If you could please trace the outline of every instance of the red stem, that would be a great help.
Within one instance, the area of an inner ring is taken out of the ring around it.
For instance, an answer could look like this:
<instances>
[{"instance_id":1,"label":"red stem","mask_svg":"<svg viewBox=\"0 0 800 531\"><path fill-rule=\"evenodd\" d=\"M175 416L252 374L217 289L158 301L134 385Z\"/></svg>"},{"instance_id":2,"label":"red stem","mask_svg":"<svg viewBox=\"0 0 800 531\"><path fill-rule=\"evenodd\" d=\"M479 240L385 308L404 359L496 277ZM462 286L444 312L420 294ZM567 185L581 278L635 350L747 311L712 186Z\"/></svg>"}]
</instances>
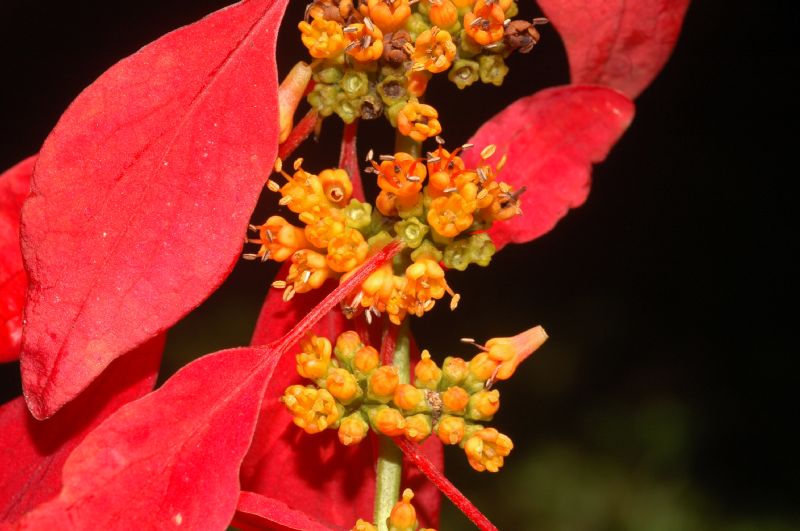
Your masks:
<instances>
[{"instance_id":1,"label":"red stem","mask_svg":"<svg viewBox=\"0 0 800 531\"><path fill-rule=\"evenodd\" d=\"M363 312L356 315L353 319L353 323L355 331L357 332L362 342L366 346L371 345L371 341L370 334L369 325L367 322Z\"/></svg>"},{"instance_id":2,"label":"red stem","mask_svg":"<svg viewBox=\"0 0 800 531\"><path fill-rule=\"evenodd\" d=\"M399 327L387 320L384 329L381 342L381 352L380 354L381 364L385 365L389 365L393 363L393 357L397 341Z\"/></svg>"},{"instance_id":3,"label":"red stem","mask_svg":"<svg viewBox=\"0 0 800 531\"><path fill-rule=\"evenodd\" d=\"M340 157L339 166L347 172L350 177L353 187L352 197L362 201L364 200L364 191L360 173L356 142L358 123L358 119L349 124L345 124L340 152Z\"/></svg>"},{"instance_id":4,"label":"red stem","mask_svg":"<svg viewBox=\"0 0 800 531\"><path fill-rule=\"evenodd\" d=\"M294 345L302 338L304 334L348 295L365 281L367 277L401 251L403 247L402 242L396 240L391 242L361 265L356 272L332 291L305 316L297 324L292 330L274 343L280 349L284 350Z\"/></svg>"},{"instance_id":5,"label":"red stem","mask_svg":"<svg viewBox=\"0 0 800 531\"><path fill-rule=\"evenodd\" d=\"M458 490L428 458L420 453L417 445L401 437L397 437L393 440L410 461L415 464L436 487L443 493L482 531L497 531L496 527Z\"/></svg>"},{"instance_id":6,"label":"red stem","mask_svg":"<svg viewBox=\"0 0 800 531\"><path fill-rule=\"evenodd\" d=\"M296 124L285 141L279 146L278 157L284 160L290 156L297 148L314 130L317 120L317 112L312 109Z\"/></svg>"}]
</instances>

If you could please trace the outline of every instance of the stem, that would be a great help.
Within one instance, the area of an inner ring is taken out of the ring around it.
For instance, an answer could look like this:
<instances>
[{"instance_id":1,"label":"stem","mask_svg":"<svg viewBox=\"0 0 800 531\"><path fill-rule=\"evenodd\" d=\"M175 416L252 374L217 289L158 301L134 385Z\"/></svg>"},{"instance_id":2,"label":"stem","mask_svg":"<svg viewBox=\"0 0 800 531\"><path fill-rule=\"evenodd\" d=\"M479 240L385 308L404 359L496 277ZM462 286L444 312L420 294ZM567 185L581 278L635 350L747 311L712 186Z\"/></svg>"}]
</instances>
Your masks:
<instances>
[{"instance_id":1,"label":"stem","mask_svg":"<svg viewBox=\"0 0 800 531\"><path fill-rule=\"evenodd\" d=\"M379 450L376 471L376 490L374 506L374 521L379 531L386 531L388 528L386 523L392 509L399 499L402 470L402 452L394 443L391 438L380 435L379 440ZM400 383L408 383L410 379L410 369L409 352L410 348L409 329L409 320L405 318L397 333L397 342L394 350L393 363L398 370Z\"/></svg>"},{"instance_id":2,"label":"stem","mask_svg":"<svg viewBox=\"0 0 800 531\"><path fill-rule=\"evenodd\" d=\"M419 158L422 152L421 148L422 144L404 135L403 135L397 130L395 140L395 152L406 152L415 158Z\"/></svg>"}]
</instances>

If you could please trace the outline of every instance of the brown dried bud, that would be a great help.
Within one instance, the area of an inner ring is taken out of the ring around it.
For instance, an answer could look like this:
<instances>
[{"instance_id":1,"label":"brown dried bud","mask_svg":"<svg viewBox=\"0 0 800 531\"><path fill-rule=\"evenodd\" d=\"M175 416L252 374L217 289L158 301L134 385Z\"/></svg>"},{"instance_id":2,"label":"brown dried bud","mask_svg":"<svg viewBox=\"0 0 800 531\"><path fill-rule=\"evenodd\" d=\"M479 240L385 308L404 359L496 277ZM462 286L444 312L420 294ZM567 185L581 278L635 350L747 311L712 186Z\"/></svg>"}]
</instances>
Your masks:
<instances>
[{"instance_id":1,"label":"brown dried bud","mask_svg":"<svg viewBox=\"0 0 800 531\"><path fill-rule=\"evenodd\" d=\"M530 52L540 39L540 34L533 23L523 20L514 20L505 25L504 40L507 47L511 50L519 49L520 53L526 53Z\"/></svg>"},{"instance_id":2,"label":"brown dried bud","mask_svg":"<svg viewBox=\"0 0 800 531\"><path fill-rule=\"evenodd\" d=\"M410 35L406 30L401 29L395 32L384 35L384 44L383 59L394 65L399 65L410 59L410 57L406 49L406 43L412 43Z\"/></svg>"}]
</instances>

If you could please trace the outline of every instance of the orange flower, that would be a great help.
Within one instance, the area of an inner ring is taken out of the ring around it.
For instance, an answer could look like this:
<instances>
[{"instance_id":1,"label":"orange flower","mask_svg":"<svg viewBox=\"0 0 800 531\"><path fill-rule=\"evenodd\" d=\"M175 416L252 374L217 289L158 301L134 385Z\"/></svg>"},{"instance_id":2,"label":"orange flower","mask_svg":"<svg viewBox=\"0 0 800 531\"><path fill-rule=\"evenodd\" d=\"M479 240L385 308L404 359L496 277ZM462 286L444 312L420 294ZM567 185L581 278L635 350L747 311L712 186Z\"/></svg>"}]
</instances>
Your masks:
<instances>
[{"instance_id":1,"label":"orange flower","mask_svg":"<svg viewBox=\"0 0 800 531\"><path fill-rule=\"evenodd\" d=\"M456 55L456 47L449 32L440 29L434 25L434 27L419 34L416 40L411 56L414 63L412 68L417 71L422 70L426 70L432 73L439 73L448 69Z\"/></svg>"},{"instance_id":2,"label":"orange flower","mask_svg":"<svg viewBox=\"0 0 800 531\"><path fill-rule=\"evenodd\" d=\"M438 113L435 108L429 105L420 103L412 100L408 102L398 114L397 119L398 129L400 133L411 138L416 141L421 142L428 138L434 137L442 132L441 125L438 120Z\"/></svg>"},{"instance_id":3,"label":"orange flower","mask_svg":"<svg viewBox=\"0 0 800 531\"><path fill-rule=\"evenodd\" d=\"M351 24L343 29L347 44L344 49L346 53L350 55L357 60L363 62L375 61L380 58L383 52L383 33L369 18L365 18L363 23L359 23Z\"/></svg>"},{"instance_id":4,"label":"orange flower","mask_svg":"<svg viewBox=\"0 0 800 531\"><path fill-rule=\"evenodd\" d=\"M406 21L411 14L411 9L408 0L368 0L367 7L371 20L385 33L393 32L403 27Z\"/></svg>"},{"instance_id":5,"label":"orange flower","mask_svg":"<svg viewBox=\"0 0 800 531\"><path fill-rule=\"evenodd\" d=\"M301 39L303 43L308 49L311 56L315 58L329 58L341 52L345 45L345 40L341 25L337 22L320 18L314 18L311 23L302 21L297 25L301 32Z\"/></svg>"},{"instance_id":6,"label":"orange flower","mask_svg":"<svg viewBox=\"0 0 800 531\"><path fill-rule=\"evenodd\" d=\"M501 41L504 34L504 25L505 17L503 9L498 3L493 1L489 2L485 0L477 0L472 11L465 14L464 19L464 28L466 32L474 41L483 46L486 46Z\"/></svg>"}]
</instances>

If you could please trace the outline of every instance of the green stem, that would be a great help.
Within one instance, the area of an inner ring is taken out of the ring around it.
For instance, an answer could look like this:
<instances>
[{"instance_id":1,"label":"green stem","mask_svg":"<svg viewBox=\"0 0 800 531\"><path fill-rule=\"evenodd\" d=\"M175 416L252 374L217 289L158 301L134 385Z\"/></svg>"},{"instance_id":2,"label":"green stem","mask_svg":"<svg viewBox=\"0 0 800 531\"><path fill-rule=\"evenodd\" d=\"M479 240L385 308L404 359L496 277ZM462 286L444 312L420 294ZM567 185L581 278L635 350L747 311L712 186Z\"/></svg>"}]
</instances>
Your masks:
<instances>
[{"instance_id":1,"label":"green stem","mask_svg":"<svg viewBox=\"0 0 800 531\"><path fill-rule=\"evenodd\" d=\"M421 151L422 144L404 135L403 135L397 130L395 140L395 152L404 152L409 154L415 158L419 158L421 155L422 149Z\"/></svg>"},{"instance_id":2,"label":"green stem","mask_svg":"<svg viewBox=\"0 0 800 531\"><path fill-rule=\"evenodd\" d=\"M379 531L384 531L388 530L387 521L391 510L400 497L400 486L402 470L402 453L390 438L382 435L379 438L379 451L376 470L376 488L374 508L374 521ZM393 363L398 370L400 383L408 383L410 379L410 372L409 349L410 344L408 319L405 319L399 329L393 357Z\"/></svg>"}]
</instances>

